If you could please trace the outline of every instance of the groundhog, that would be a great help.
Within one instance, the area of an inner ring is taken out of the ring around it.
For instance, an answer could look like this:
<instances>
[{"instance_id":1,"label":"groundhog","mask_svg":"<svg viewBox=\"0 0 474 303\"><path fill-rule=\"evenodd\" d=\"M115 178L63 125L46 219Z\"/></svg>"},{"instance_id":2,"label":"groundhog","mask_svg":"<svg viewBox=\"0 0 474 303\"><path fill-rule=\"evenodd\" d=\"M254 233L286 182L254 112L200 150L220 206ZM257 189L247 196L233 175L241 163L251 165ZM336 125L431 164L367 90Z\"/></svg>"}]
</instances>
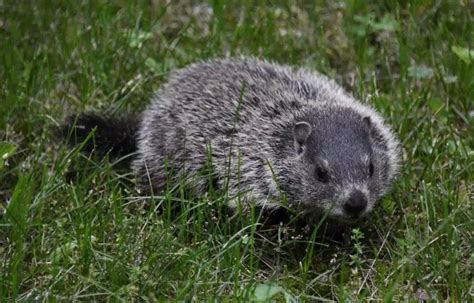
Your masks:
<instances>
[{"instance_id":1,"label":"groundhog","mask_svg":"<svg viewBox=\"0 0 474 303\"><path fill-rule=\"evenodd\" d=\"M130 120L122 120L88 113L70 117L63 131L65 135L75 132L75 142L85 139L92 130L96 138L84 149L94 149L101 153L108 152L116 156L135 152L132 166L137 178L138 189L143 195L158 194L182 179L201 195L212 186L227 190L229 198L228 205L233 208L240 204L245 207L253 203L266 209L287 208L306 214L325 215L332 218L348 221L356 220L370 213L380 198L389 190L398 173L400 153L398 141L378 113L369 106L358 102L333 81L319 73L251 58L226 58L192 64L171 74L168 83L162 86L139 118Z\"/></svg>"}]
</instances>

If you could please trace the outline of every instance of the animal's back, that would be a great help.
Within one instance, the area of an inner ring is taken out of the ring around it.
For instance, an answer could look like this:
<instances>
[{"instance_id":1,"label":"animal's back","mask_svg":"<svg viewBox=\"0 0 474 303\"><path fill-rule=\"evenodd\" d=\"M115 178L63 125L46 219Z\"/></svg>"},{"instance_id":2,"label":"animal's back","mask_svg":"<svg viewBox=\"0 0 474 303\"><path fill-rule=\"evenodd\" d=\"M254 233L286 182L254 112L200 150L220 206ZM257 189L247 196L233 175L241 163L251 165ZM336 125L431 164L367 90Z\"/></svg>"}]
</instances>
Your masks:
<instances>
[{"instance_id":1,"label":"animal's back","mask_svg":"<svg viewBox=\"0 0 474 303\"><path fill-rule=\"evenodd\" d=\"M164 127L169 121L171 127L175 127L177 123L204 123L204 130L215 123L227 126L235 123L236 113L240 114L238 120L242 126L253 119L264 119L291 113L300 106L302 102L328 101L343 93L340 88L324 76L302 70L293 71L289 66L278 65L254 59L222 59L194 64L172 74L168 83L161 88L145 113L145 120L155 117L159 119ZM211 128L212 135L224 131L225 127L221 128Z\"/></svg>"}]
</instances>

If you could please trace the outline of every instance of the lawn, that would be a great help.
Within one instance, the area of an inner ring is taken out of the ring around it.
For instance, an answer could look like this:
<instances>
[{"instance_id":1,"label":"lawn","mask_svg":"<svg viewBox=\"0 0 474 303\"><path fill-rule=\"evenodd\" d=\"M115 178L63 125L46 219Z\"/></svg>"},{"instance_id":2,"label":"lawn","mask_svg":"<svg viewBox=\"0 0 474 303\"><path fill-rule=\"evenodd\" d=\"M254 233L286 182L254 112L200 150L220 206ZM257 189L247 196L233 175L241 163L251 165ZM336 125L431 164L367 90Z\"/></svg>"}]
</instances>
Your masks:
<instances>
[{"instance_id":1,"label":"lawn","mask_svg":"<svg viewBox=\"0 0 474 303\"><path fill-rule=\"evenodd\" d=\"M412 0L396 1L233 1L215 0L200 4L196 1L4 1L0 3L0 301L264 301L408 301L427 300L457 302L472 302L474 294L474 227L473 204L474 174L474 7L471 1ZM400 178L369 219L361 225L345 227L343 241L320 224L301 226L294 222L262 225L258 209L230 216L225 208L226 194L214 190L204 197L192 196L177 183L177 190L143 201L134 190L134 176L128 169L115 166L114 162L81 154L79 148L69 149L55 134L67 114L86 111L136 114L144 109L153 93L166 81L169 71L206 58L246 55L317 70L335 79L357 98L376 107L399 135L403 150L403 165Z\"/></svg>"}]
</instances>

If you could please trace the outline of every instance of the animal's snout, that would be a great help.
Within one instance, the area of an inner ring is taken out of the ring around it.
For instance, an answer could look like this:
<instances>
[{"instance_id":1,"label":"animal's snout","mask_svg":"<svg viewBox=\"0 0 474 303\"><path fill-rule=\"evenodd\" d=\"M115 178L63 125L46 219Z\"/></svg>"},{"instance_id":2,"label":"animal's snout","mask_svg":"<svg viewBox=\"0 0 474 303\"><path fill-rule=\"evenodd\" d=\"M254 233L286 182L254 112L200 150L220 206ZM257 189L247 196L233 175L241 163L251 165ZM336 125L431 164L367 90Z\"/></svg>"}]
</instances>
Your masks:
<instances>
[{"instance_id":1,"label":"animal's snout","mask_svg":"<svg viewBox=\"0 0 474 303\"><path fill-rule=\"evenodd\" d=\"M344 205L344 209L346 213L350 216L354 217L358 216L366 209L367 205L367 199L363 193L359 191L353 191Z\"/></svg>"}]
</instances>

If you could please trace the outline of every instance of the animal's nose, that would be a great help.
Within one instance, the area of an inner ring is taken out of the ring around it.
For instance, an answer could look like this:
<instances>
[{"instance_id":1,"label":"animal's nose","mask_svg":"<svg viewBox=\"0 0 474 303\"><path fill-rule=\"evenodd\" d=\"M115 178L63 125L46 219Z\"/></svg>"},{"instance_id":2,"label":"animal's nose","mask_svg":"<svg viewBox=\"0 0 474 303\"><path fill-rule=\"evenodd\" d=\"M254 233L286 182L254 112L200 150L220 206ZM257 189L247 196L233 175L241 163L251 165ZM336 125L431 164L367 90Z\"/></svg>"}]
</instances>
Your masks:
<instances>
[{"instance_id":1,"label":"animal's nose","mask_svg":"<svg viewBox=\"0 0 474 303\"><path fill-rule=\"evenodd\" d=\"M351 216L357 216L361 214L366 208L367 204L367 200L365 196L362 192L358 191L354 191L350 196L349 198L344 205L344 209L347 214Z\"/></svg>"}]
</instances>

